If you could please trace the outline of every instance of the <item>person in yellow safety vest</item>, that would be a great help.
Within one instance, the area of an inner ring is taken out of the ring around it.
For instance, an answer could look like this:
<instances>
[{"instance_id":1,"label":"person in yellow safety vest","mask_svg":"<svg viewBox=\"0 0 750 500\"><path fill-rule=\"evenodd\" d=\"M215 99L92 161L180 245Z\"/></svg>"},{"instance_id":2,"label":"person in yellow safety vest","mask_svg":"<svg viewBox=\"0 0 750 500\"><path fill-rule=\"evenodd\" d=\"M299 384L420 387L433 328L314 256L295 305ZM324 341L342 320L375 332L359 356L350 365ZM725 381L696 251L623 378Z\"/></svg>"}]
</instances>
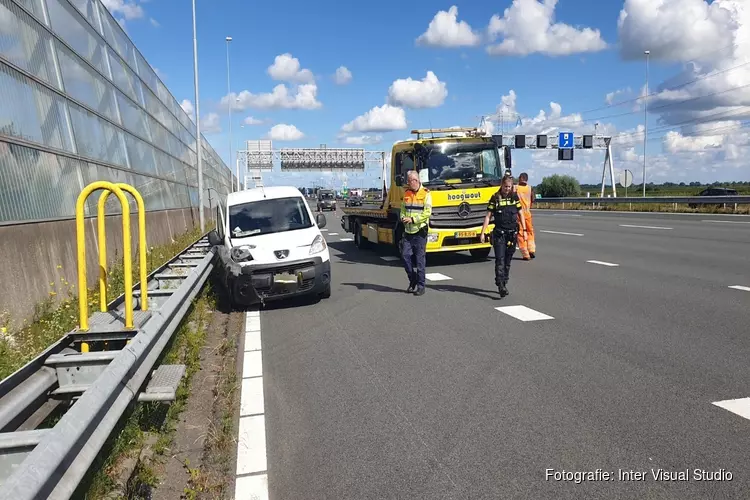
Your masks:
<instances>
[{"instance_id":1,"label":"person in yellow safety vest","mask_svg":"<svg viewBox=\"0 0 750 500\"><path fill-rule=\"evenodd\" d=\"M526 231L519 232L517 238L518 246L522 254L523 260L529 260L535 258L536 251L535 238L531 209L535 195L534 189L528 185L528 173L521 173L519 176L519 183L515 186L515 190L521 202L522 208L522 216L525 222Z\"/></svg>"},{"instance_id":2,"label":"person in yellow safety vest","mask_svg":"<svg viewBox=\"0 0 750 500\"><path fill-rule=\"evenodd\" d=\"M409 281L407 292L419 296L423 295L425 291L426 247L427 242L428 224L432 211L432 201L430 192L421 183L417 171L409 171L407 175L407 188L401 202L400 217L404 230L401 242L401 251L405 268ZM416 270L412 261L413 257L416 261Z\"/></svg>"}]
</instances>

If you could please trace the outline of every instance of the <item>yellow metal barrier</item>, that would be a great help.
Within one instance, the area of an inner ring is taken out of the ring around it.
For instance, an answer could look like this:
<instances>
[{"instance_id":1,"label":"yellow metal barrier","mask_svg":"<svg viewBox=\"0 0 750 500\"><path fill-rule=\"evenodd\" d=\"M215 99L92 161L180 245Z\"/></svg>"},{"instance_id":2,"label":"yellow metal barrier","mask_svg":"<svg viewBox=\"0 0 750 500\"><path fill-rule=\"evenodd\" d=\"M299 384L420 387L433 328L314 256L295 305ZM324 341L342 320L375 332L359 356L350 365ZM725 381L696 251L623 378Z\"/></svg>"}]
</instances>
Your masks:
<instances>
[{"instance_id":1,"label":"yellow metal barrier","mask_svg":"<svg viewBox=\"0 0 750 500\"><path fill-rule=\"evenodd\" d=\"M143 199L139 192L133 187L124 183L114 184L123 191L130 193L136 201L138 209L139 233L139 267L141 298L141 305L140 309L144 311L148 310L147 259L146 250L147 252L146 234L145 207ZM98 229L99 251L99 273L100 295L100 312L107 312L107 271L105 203L112 191L104 191L98 200Z\"/></svg>"},{"instance_id":2,"label":"yellow metal barrier","mask_svg":"<svg viewBox=\"0 0 750 500\"><path fill-rule=\"evenodd\" d=\"M133 307L132 286L130 216L129 203L122 189L113 183L105 181L95 181L84 188L76 201L76 219L78 262L79 321L81 331L88 331L88 311L86 265L84 213L85 201L93 192L101 189L114 192L121 204L123 211L123 259L125 299L125 328L133 328ZM88 345L84 343L82 349L83 353L88 351Z\"/></svg>"}]
</instances>

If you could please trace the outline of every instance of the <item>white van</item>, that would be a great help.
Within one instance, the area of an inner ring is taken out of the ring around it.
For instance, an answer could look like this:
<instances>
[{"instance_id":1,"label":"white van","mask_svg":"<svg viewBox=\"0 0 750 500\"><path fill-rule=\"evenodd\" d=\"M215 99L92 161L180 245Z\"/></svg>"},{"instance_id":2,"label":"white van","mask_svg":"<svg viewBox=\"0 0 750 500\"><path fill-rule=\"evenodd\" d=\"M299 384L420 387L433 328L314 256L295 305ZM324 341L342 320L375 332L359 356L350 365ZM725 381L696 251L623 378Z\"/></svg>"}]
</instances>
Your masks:
<instances>
[{"instance_id":1,"label":"white van","mask_svg":"<svg viewBox=\"0 0 750 500\"><path fill-rule=\"evenodd\" d=\"M217 247L221 263L222 282L228 291L233 305L241 307L295 296L316 294L324 299L331 296L331 277L330 256L326 241L320 231L327 223L324 214L314 215L304 197L297 187L287 186L257 187L227 195L226 204L220 203L217 207L217 229L211 231L208 236L210 244Z\"/></svg>"}]
</instances>

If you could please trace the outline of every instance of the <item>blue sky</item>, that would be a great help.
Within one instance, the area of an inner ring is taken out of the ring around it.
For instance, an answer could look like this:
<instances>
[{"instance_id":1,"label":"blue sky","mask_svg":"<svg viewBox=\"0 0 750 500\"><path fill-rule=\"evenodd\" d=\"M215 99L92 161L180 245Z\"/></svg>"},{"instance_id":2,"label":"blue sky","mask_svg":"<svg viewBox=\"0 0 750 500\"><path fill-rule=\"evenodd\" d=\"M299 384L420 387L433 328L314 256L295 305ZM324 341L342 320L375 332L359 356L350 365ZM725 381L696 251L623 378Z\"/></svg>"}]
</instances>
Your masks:
<instances>
[{"instance_id":1,"label":"blue sky","mask_svg":"<svg viewBox=\"0 0 750 500\"><path fill-rule=\"evenodd\" d=\"M644 47L650 49L650 91L675 86L669 79L701 80L681 89L678 103L668 91L648 99L658 111L649 114L647 161L649 181L748 180L748 168L737 151L748 146L742 109L728 113L727 103L713 102L710 92L724 91L723 96L744 100L747 94L734 94L738 79L750 78L745 68L732 69L750 53L739 33L748 31L748 13L735 8L739 1L669 0L596 1L592 0L508 0L493 2L319 2L288 0L282 4L233 0L221 2L197 0L197 11L201 114L205 137L229 165L229 121L225 103L232 101L233 151L245 140L275 137L274 147L356 147L342 141L364 141L368 150L389 150L395 140L406 138L411 128L477 126L482 115L492 115L505 102L506 132L556 134L560 128L579 133L592 132L597 121L599 132L616 136L615 169L630 168L640 183L643 158L643 100L637 100L645 83ZM133 41L179 101L194 101L191 3L162 0L108 0L104 2L122 22ZM584 183L600 181L603 151L578 155L575 162L558 162L553 151L535 153L518 151L514 161L532 174L534 184L552 173L570 173ZM341 128L376 107L385 106L377 127L369 120L355 121L346 135ZM267 181L300 185L312 180L275 172ZM234 38L230 45L232 98L227 100L226 35ZM352 80L338 85L333 75L341 65L348 69ZM266 96L278 85L286 85L287 100ZM351 174L349 185L372 184L374 176L363 179ZM722 75L712 76L711 72L730 69ZM658 4L656 15L645 15ZM619 26L621 12L628 14ZM608 101L607 94L621 91ZM520 115L522 126L514 128ZM268 70L276 62L278 71ZM704 117L712 109L713 119ZM416 82L395 82L410 78Z\"/></svg>"}]
</instances>

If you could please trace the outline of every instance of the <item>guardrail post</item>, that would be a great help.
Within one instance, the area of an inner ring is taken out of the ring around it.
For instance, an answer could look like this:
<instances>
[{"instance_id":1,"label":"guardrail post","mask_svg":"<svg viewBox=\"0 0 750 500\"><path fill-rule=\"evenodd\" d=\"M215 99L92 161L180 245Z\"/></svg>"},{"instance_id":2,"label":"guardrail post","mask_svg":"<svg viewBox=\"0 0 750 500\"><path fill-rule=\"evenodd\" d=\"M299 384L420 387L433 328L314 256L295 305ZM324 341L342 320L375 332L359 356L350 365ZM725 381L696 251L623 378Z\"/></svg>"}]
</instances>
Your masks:
<instances>
[{"instance_id":1,"label":"guardrail post","mask_svg":"<svg viewBox=\"0 0 750 500\"><path fill-rule=\"evenodd\" d=\"M147 262L146 250L147 252L145 209L143 198L135 188L125 183L116 183L115 185L123 191L131 194L136 201L138 210L139 232L139 275L141 294L141 305L140 309L144 311L148 310ZM107 306L106 289L107 281L106 239L105 210L105 203L111 191L104 191L99 199L98 206L99 263L100 273L100 312L107 312Z\"/></svg>"},{"instance_id":2,"label":"guardrail post","mask_svg":"<svg viewBox=\"0 0 750 500\"><path fill-rule=\"evenodd\" d=\"M88 310L86 270L86 260L84 214L85 201L93 192L101 189L114 192L121 204L123 211L123 261L125 288L125 328L133 328L132 279L131 262L130 217L129 203L122 190L115 184L105 181L95 181L85 187L78 197L76 204L76 221L78 264L79 326L80 331L88 331ZM88 351L88 343L82 343L82 351Z\"/></svg>"}]
</instances>

